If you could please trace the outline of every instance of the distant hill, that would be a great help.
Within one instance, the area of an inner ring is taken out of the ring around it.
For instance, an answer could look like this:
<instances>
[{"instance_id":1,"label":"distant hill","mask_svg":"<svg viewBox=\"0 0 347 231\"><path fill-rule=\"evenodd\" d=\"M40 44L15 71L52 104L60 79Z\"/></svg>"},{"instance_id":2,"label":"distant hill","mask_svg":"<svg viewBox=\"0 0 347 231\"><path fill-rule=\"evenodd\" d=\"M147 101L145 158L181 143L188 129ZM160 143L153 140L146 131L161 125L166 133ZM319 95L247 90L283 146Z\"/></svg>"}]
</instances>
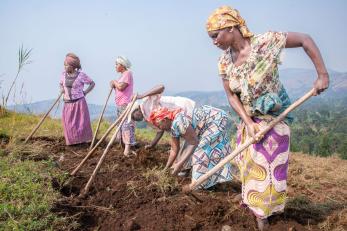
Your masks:
<instances>
[{"instance_id":1,"label":"distant hill","mask_svg":"<svg viewBox=\"0 0 347 231\"><path fill-rule=\"evenodd\" d=\"M9 106L9 109L18 112L32 114L43 114L47 112L47 111L54 102L56 100L46 100L42 101L39 101L34 103L28 104L15 105ZM102 110L103 106L101 105L92 104L88 104L89 111L91 119L92 120L98 119ZM114 106L107 106L103 117L109 120L113 120L115 119L116 107ZM50 117L55 118L61 118L63 104L61 100L58 105L58 107L53 108L53 109L50 114Z\"/></svg>"},{"instance_id":2,"label":"distant hill","mask_svg":"<svg viewBox=\"0 0 347 231\"><path fill-rule=\"evenodd\" d=\"M304 69L284 69L280 71L280 78L286 89L292 101L302 96L311 89L316 78L316 73L314 70ZM342 73L334 71L329 71L330 77L330 88L320 96L314 98L314 101L318 101L322 99L326 99L339 98L347 97L347 73ZM228 102L223 90L219 91L208 92L198 91L189 91L177 93L174 95L181 96L190 98L195 101L199 104L207 104L217 106L227 106Z\"/></svg>"},{"instance_id":3,"label":"distant hill","mask_svg":"<svg viewBox=\"0 0 347 231\"><path fill-rule=\"evenodd\" d=\"M289 95L292 100L293 101L303 95L312 88L316 75L315 70L303 69L295 69L286 69L280 70L280 79L286 88ZM330 87L324 94L311 100L313 102L318 102L322 100L326 103L332 99L339 99L347 97L347 73L343 73L334 71L329 71L330 77L331 78ZM169 95L182 96L190 98L198 103L198 105L205 105L203 104L212 105L218 107L225 107L229 105L224 91L213 91L209 92L203 91L187 91L173 94L171 91ZM38 114L45 113L54 101L55 100L46 100L28 104L10 106L9 109L19 112ZM92 120L97 119L102 109L102 105L88 104L91 117ZM113 106L108 106L105 112L105 118L115 118L115 112L116 108ZM62 104L61 102L58 108L52 110L51 117L56 118L61 117ZM343 103L347 101L343 100L338 102Z\"/></svg>"},{"instance_id":4,"label":"distant hill","mask_svg":"<svg viewBox=\"0 0 347 231\"><path fill-rule=\"evenodd\" d=\"M210 92L196 91L190 91L186 92L176 93L175 96L181 96L189 98L195 101L199 105L212 105L218 107L223 106L227 106L228 104L226 96L224 91L214 91Z\"/></svg>"},{"instance_id":5,"label":"distant hill","mask_svg":"<svg viewBox=\"0 0 347 231\"><path fill-rule=\"evenodd\" d=\"M292 99L297 99L312 88L317 75L314 70L304 69L285 69L280 71L280 78L286 89L288 93ZM330 78L330 86L328 90L319 97L326 98L337 97L339 98L347 96L347 73L343 73L330 70L329 72Z\"/></svg>"}]
</instances>

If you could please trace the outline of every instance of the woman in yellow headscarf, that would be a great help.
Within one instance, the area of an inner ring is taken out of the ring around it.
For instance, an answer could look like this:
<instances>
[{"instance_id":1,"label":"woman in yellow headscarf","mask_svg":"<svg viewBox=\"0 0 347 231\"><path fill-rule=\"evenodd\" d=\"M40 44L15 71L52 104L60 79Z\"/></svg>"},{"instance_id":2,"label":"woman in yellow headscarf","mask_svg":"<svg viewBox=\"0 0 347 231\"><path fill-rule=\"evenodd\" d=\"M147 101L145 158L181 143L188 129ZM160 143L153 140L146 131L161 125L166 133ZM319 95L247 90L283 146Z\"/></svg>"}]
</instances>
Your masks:
<instances>
[{"instance_id":1,"label":"woman in yellow headscarf","mask_svg":"<svg viewBox=\"0 0 347 231\"><path fill-rule=\"evenodd\" d=\"M249 207L257 218L259 230L265 230L268 226L267 218L273 214L283 212L286 198L286 186L289 151L290 130L288 125L292 120L292 116L288 116L285 121L278 124L261 139L255 136L260 126L265 126L275 117L285 110L290 104L289 98L283 86L279 80L278 68L280 54L283 48L302 47L313 62L317 72L317 79L314 84L315 95L319 94L329 87L329 76L319 50L310 36L301 33L291 32L268 32L258 35L253 35L246 25L245 21L240 15L238 11L228 6L222 6L214 11L209 17L206 26L209 35L212 39L214 44L223 51L218 63L219 72L229 103L242 119L238 129L237 142L240 146L250 135L261 141L252 145L238 156L236 160L240 170L242 185L242 203Z\"/></svg>"}]
</instances>

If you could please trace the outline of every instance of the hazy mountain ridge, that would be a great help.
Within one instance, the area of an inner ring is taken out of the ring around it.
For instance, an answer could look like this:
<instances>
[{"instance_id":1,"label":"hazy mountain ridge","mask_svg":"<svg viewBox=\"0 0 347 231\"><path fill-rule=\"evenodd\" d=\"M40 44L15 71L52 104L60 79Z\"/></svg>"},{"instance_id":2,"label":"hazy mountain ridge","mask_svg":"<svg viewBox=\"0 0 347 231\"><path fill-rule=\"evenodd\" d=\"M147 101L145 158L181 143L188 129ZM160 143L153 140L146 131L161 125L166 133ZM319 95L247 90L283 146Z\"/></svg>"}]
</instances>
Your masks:
<instances>
[{"instance_id":1,"label":"hazy mountain ridge","mask_svg":"<svg viewBox=\"0 0 347 231\"><path fill-rule=\"evenodd\" d=\"M280 71L280 77L281 81L285 87L290 97L294 100L300 97L307 92L313 87L313 84L317 77L317 74L315 70L303 69L285 69ZM343 73L334 71L329 71L330 79L330 86L328 90L323 94L316 98L323 97L321 98L342 97L347 96L347 73Z\"/></svg>"},{"instance_id":2,"label":"hazy mountain ridge","mask_svg":"<svg viewBox=\"0 0 347 231\"><path fill-rule=\"evenodd\" d=\"M281 81L285 87L292 101L296 100L302 96L311 89L316 78L316 73L314 70L304 69L285 69L280 71L280 77ZM329 71L330 77L330 86L328 90L323 94L319 96L314 98L314 101L325 99L340 98L347 97L347 73L342 73L334 71ZM181 92L174 95L182 96L190 98L195 101L199 104L208 104L216 106L227 106L228 102L225 94L223 90L219 91L207 92L199 91L195 91Z\"/></svg>"},{"instance_id":3,"label":"hazy mountain ridge","mask_svg":"<svg viewBox=\"0 0 347 231\"><path fill-rule=\"evenodd\" d=\"M29 104L13 105L8 107L9 109L17 112L33 114L43 114L47 112L47 111L54 102L56 100L43 100L45 101L41 101ZM91 120L93 120L98 119L102 110L103 106L101 105L92 104L88 104L88 107L90 115ZM52 109L51 114L50 112L50 117L55 118L61 118L62 113L63 103L61 100L56 107ZM113 119L115 118L116 111L116 107L108 105L105 110L104 114L104 118Z\"/></svg>"},{"instance_id":4,"label":"hazy mountain ridge","mask_svg":"<svg viewBox=\"0 0 347 231\"><path fill-rule=\"evenodd\" d=\"M304 69L284 69L280 71L280 78L286 89L292 101L300 97L310 90L316 77L316 74L314 70ZM313 103L322 101L346 104L346 100L341 100L335 101L335 99L339 99L347 97L347 73L343 73L334 71L329 71L331 81L330 82L330 88L323 94L310 100L309 102ZM219 91L213 91L209 92L203 91L188 91L177 93L171 95L187 97L197 102L198 105L205 105L203 104L212 105L218 107L228 106L228 102L224 90ZM45 100L29 104L14 105L9 107L10 110L14 110L18 112L38 114L42 114L45 113L55 100ZM94 104L88 104L91 119L93 120L98 118L103 106ZM110 105L106 108L105 115L106 118L114 118L116 109L115 106ZM54 108L50 114L51 117L60 118L63 104L64 103L60 102L58 108ZM334 101L330 100L334 99Z\"/></svg>"}]
</instances>

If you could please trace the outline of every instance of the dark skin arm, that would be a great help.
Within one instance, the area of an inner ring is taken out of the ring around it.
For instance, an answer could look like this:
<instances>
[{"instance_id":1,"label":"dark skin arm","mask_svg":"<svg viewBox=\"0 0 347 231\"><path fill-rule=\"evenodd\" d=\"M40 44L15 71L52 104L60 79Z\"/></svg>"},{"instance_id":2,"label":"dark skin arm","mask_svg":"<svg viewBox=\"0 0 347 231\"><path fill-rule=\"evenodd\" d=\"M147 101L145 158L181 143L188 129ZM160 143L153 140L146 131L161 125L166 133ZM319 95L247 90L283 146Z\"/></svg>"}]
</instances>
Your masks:
<instances>
[{"instance_id":1,"label":"dark skin arm","mask_svg":"<svg viewBox=\"0 0 347 231\"><path fill-rule=\"evenodd\" d=\"M115 88L120 91L124 91L128 86L128 83L123 82L119 82L116 80L111 80L110 83L111 88Z\"/></svg>"},{"instance_id":2,"label":"dark skin arm","mask_svg":"<svg viewBox=\"0 0 347 231\"><path fill-rule=\"evenodd\" d=\"M172 165L177 156L179 149L180 143L179 138L173 137L171 139L171 147L169 157L166 165L164 169L166 170L170 168Z\"/></svg>"},{"instance_id":3,"label":"dark skin arm","mask_svg":"<svg viewBox=\"0 0 347 231\"><path fill-rule=\"evenodd\" d=\"M312 61L316 69L318 77L314 84L314 88L315 90L314 95L318 95L329 87L329 75L327 71L322 57L318 48L310 36L305 34L294 32L288 32L287 37L286 44L285 48L290 48L303 47L303 48ZM260 140L260 137L255 137L255 135L260 129L256 123L252 121L251 117L247 115L242 104L238 98L236 94L231 91L229 85L229 81L223 79L223 86L227 96L229 103L245 123L247 127L247 132L253 137Z\"/></svg>"},{"instance_id":4,"label":"dark skin arm","mask_svg":"<svg viewBox=\"0 0 347 231\"><path fill-rule=\"evenodd\" d=\"M315 91L314 95L318 95L328 88L329 86L329 75L326 68L322 57L318 47L316 45L312 38L309 35L301 33L293 32L288 32L287 37L286 44L285 48L293 48L302 47L313 63L317 72L317 78L315 82L314 83L314 87Z\"/></svg>"},{"instance_id":5,"label":"dark skin arm","mask_svg":"<svg viewBox=\"0 0 347 231\"><path fill-rule=\"evenodd\" d=\"M230 105L245 123L247 127L247 131L249 135L256 139L261 139L254 136L260 131L258 124L253 121L251 117L247 114L240 100L236 94L230 89L229 85L229 81L223 78L223 86L228 100Z\"/></svg>"},{"instance_id":6,"label":"dark skin arm","mask_svg":"<svg viewBox=\"0 0 347 231\"><path fill-rule=\"evenodd\" d=\"M157 85L147 92L143 94L137 96L137 99L141 99L145 97L159 94L163 93L163 92L165 89L164 85ZM145 148L151 148L155 146L159 141L163 135L164 133L164 131L162 130L157 132L155 137L152 141L151 144L145 146Z\"/></svg>"},{"instance_id":7,"label":"dark skin arm","mask_svg":"<svg viewBox=\"0 0 347 231\"><path fill-rule=\"evenodd\" d=\"M152 148L157 145L157 144L162 137L164 133L164 131L162 130L159 131L158 130L155 137L150 144L145 146L146 149L151 148Z\"/></svg>"},{"instance_id":8,"label":"dark skin arm","mask_svg":"<svg viewBox=\"0 0 347 231\"><path fill-rule=\"evenodd\" d=\"M163 92L165 89L164 85L158 85L156 86L147 92L143 94L139 95L138 95L137 99L141 99L145 97L159 94L163 93Z\"/></svg>"},{"instance_id":9,"label":"dark skin arm","mask_svg":"<svg viewBox=\"0 0 347 231\"><path fill-rule=\"evenodd\" d=\"M192 126L190 124L189 127L187 129L185 134L181 136L185 139L185 140L187 144L186 148L183 151L181 159L173 166L174 170L173 168L172 174L176 174L180 171L184 164L189 158L191 156L198 145L199 142L194 130Z\"/></svg>"},{"instance_id":10,"label":"dark skin arm","mask_svg":"<svg viewBox=\"0 0 347 231\"><path fill-rule=\"evenodd\" d=\"M86 95L91 91L92 91L95 86L95 82L94 81L90 83L88 87L84 92L83 90L84 94L85 95Z\"/></svg>"}]
</instances>

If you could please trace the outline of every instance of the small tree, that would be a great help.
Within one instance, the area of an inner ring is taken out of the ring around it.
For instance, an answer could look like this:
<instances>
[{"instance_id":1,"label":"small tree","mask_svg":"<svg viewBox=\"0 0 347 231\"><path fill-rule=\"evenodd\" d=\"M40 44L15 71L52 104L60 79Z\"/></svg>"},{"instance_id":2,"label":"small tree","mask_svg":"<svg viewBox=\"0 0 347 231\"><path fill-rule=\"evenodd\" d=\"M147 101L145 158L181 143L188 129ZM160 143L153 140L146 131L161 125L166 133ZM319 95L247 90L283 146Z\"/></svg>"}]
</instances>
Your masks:
<instances>
[{"instance_id":1,"label":"small tree","mask_svg":"<svg viewBox=\"0 0 347 231\"><path fill-rule=\"evenodd\" d=\"M331 149L329 141L329 137L326 135L322 135L320 138L320 139L317 151L318 155L321 156L326 157L331 155L332 153L331 154Z\"/></svg>"},{"instance_id":2,"label":"small tree","mask_svg":"<svg viewBox=\"0 0 347 231\"><path fill-rule=\"evenodd\" d=\"M31 63L30 57L32 49L24 49L22 44L18 51L18 66L17 73L13 81L7 94L6 98L3 98L3 107L6 108L9 97L14 86L18 78L20 73L23 69L25 65L27 65Z\"/></svg>"},{"instance_id":3,"label":"small tree","mask_svg":"<svg viewBox=\"0 0 347 231\"><path fill-rule=\"evenodd\" d=\"M346 137L343 143L342 142L338 150L339 154L339 155L342 159L346 159L347 161L347 139Z\"/></svg>"}]
</instances>

